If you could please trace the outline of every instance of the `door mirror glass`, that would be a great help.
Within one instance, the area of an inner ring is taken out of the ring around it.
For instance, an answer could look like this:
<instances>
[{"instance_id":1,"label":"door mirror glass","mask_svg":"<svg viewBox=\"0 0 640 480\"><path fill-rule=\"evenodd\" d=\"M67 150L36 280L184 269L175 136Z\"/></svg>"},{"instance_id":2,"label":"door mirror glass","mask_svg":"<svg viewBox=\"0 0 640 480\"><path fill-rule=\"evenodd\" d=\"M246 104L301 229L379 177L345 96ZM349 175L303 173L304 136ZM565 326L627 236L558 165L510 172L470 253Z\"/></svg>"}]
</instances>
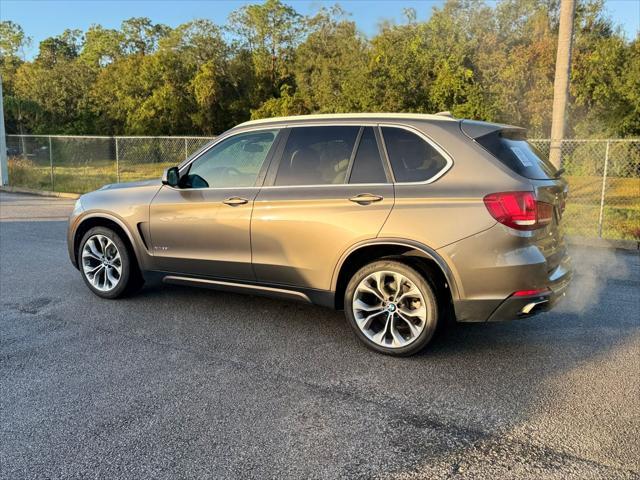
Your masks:
<instances>
[{"instance_id":1,"label":"door mirror glass","mask_svg":"<svg viewBox=\"0 0 640 480\"><path fill-rule=\"evenodd\" d=\"M179 174L179 169L176 167L170 167L165 170L162 177L162 182L164 185L168 185L172 187L177 188L179 184L180 175Z\"/></svg>"}]
</instances>

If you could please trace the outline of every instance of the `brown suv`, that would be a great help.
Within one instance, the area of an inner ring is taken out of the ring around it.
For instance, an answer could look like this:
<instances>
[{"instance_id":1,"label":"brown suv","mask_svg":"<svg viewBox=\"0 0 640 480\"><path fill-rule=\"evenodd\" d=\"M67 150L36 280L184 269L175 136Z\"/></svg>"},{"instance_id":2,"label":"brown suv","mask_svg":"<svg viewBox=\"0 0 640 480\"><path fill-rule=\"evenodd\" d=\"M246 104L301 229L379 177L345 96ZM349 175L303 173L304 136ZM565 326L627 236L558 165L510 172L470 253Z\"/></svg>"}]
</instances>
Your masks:
<instances>
[{"instance_id":1,"label":"brown suv","mask_svg":"<svg viewBox=\"0 0 640 480\"><path fill-rule=\"evenodd\" d=\"M450 316L461 322L481 322L525 317L549 308L564 292L572 275L560 225L567 189L559 174L525 139L522 128L456 119L446 115L390 114L350 114L291 117L246 122L224 133L179 166L168 169L161 180L109 185L80 198L70 219L68 238L69 255L89 288L101 298L115 298L141 287L144 272L163 272L164 281L301 300L343 310L357 335L367 346L384 353L408 356L428 344L438 323Z\"/></svg>"}]
</instances>

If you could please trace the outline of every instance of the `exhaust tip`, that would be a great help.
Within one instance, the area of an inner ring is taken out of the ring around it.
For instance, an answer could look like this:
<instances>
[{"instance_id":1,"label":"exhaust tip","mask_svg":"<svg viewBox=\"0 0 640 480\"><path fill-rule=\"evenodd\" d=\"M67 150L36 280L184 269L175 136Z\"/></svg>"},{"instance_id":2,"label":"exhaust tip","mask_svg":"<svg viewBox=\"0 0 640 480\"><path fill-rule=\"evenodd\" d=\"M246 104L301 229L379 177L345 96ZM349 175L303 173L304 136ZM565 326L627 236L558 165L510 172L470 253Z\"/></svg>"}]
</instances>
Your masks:
<instances>
[{"instance_id":1,"label":"exhaust tip","mask_svg":"<svg viewBox=\"0 0 640 480\"><path fill-rule=\"evenodd\" d=\"M543 310L543 306L548 303L548 300L540 300L528 303L521 310L519 314L522 316L527 315L531 315L537 313L541 310Z\"/></svg>"}]
</instances>

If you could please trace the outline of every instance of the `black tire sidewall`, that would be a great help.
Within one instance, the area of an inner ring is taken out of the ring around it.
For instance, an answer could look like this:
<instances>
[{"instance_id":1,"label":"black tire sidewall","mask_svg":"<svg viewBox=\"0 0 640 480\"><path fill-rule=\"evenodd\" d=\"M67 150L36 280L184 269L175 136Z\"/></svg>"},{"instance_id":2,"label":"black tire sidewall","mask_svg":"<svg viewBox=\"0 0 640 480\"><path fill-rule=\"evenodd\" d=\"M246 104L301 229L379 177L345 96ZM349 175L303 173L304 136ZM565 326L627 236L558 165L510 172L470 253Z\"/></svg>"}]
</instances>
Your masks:
<instances>
[{"instance_id":1,"label":"black tire sidewall","mask_svg":"<svg viewBox=\"0 0 640 480\"><path fill-rule=\"evenodd\" d=\"M438 305L435 290L430 284L428 280L414 268L402 262L394 260L378 260L363 267L354 274L349 282L345 291L344 305L345 314L352 328L360 340L369 348L377 352L395 356L407 356L415 354L424 348L432 338L437 328L438 322ZM431 314L427 320L427 324L417 340L404 347L398 348L387 348L376 344L367 338L357 325L352 309L352 301L357 285L367 276L379 270L395 271L407 277L418 287L426 302L430 303Z\"/></svg>"},{"instance_id":2,"label":"black tire sidewall","mask_svg":"<svg viewBox=\"0 0 640 480\"><path fill-rule=\"evenodd\" d=\"M125 244L118 234L109 228L103 227L94 227L87 232L83 237L78 250L78 262L82 278L85 283L94 294L102 298L109 299L114 299L124 295L127 291L132 275L132 267L129 252ZM82 262L82 251L88 239L97 234L106 236L113 241L120 254L122 265L122 271L120 280L117 286L113 289L107 292L101 291L95 288L87 278L84 272Z\"/></svg>"}]
</instances>

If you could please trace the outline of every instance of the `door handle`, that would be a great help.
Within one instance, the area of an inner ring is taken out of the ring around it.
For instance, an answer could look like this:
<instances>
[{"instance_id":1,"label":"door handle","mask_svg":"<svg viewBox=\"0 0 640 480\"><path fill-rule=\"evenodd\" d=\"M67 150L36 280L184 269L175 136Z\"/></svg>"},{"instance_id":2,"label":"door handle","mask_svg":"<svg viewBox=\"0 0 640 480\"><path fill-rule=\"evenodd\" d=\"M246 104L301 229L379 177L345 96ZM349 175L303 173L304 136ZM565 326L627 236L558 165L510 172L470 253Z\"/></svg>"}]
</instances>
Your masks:
<instances>
[{"instance_id":1,"label":"door handle","mask_svg":"<svg viewBox=\"0 0 640 480\"><path fill-rule=\"evenodd\" d=\"M350 198L349 197L349 201L363 205L368 205L374 202L382 201L384 197L368 193L363 193Z\"/></svg>"},{"instance_id":2,"label":"door handle","mask_svg":"<svg viewBox=\"0 0 640 480\"><path fill-rule=\"evenodd\" d=\"M224 204L232 206L236 206L246 204L248 203L248 200L244 198L240 197L230 197L222 201Z\"/></svg>"}]
</instances>

